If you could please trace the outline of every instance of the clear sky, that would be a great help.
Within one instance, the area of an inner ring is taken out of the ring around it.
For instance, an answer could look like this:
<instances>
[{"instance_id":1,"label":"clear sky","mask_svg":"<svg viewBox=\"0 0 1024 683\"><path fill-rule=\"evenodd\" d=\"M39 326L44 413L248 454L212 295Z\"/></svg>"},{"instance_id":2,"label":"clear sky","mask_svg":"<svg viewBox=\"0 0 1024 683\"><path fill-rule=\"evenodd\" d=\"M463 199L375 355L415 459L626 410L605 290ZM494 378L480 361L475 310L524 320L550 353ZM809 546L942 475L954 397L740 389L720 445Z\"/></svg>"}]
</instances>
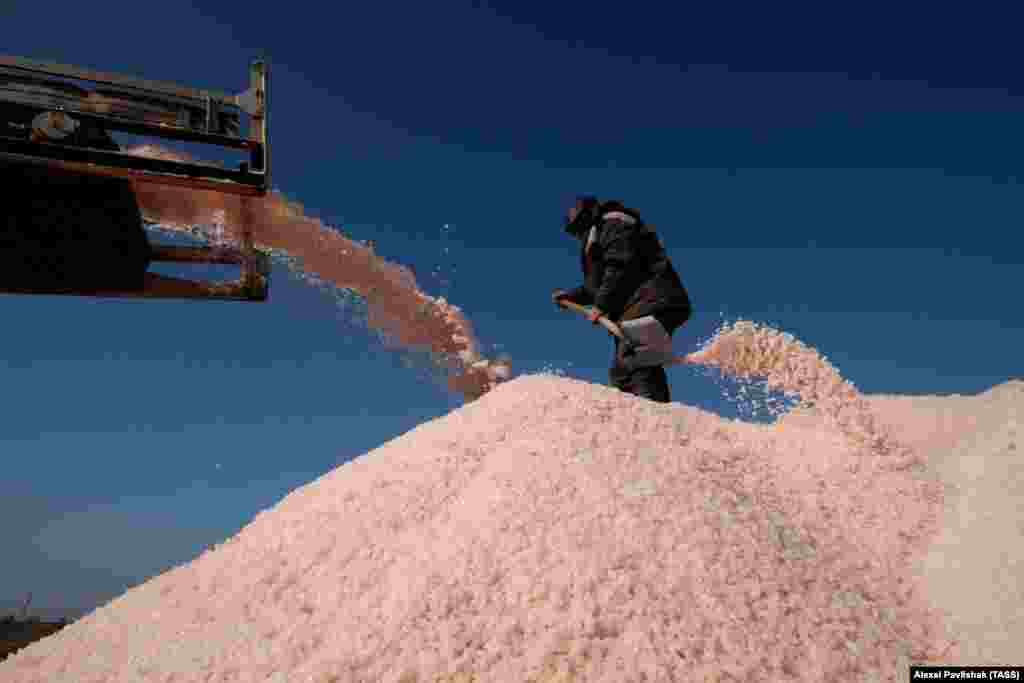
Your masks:
<instances>
[{"instance_id":1,"label":"clear sky","mask_svg":"<svg viewBox=\"0 0 1024 683\"><path fill-rule=\"evenodd\" d=\"M601 331L550 305L550 290L580 283L577 247L559 228L567 203L579 191L625 200L657 226L699 312L675 337L678 352L692 351L726 315L771 323L820 349L863 391L889 393L975 393L1024 373L1022 185L1024 103L1012 19L974 10L873 10L869 5L789 14L731 6L714 16L704 3L389 2L252 4L223 0L206 3L0 3L2 52L229 91L247 88L247 63L263 53L272 61L271 132L276 186L355 238L376 240L378 253L413 268L424 290L462 306L487 348L509 352L519 373L553 368L587 381L606 382L611 343ZM226 537L294 488L462 403L333 307L330 298L279 271L267 304L126 301L0 296L2 323L0 457L0 607L32 590L38 606L87 610ZM735 417L719 383L688 368L671 369L673 399Z\"/></svg>"}]
</instances>

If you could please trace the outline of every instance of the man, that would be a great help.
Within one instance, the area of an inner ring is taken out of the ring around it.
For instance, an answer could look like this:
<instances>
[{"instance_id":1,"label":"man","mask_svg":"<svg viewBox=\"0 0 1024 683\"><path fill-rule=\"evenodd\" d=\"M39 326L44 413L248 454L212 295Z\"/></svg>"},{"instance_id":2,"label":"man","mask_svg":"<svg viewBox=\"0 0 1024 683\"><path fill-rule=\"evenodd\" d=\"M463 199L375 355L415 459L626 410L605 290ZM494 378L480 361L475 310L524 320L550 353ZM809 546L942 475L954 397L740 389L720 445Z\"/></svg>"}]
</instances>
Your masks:
<instances>
[{"instance_id":1,"label":"man","mask_svg":"<svg viewBox=\"0 0 1024 683\"><path fill-rule=\"evenodd\" d=\"M552 299L557 303L564 300L591 308L588 318L595 325L602 316L617 323L632 344L623 345L616 338L614 359L609 374L611 385L623 391L658 402L669 403L671 394L663 365L673 356L671 334L690 318L692 309L688 294L654 230L645 224L638 213L617 201L603 202L592 196L581 196L568 213L564 230L580 240L584 285L570 291L556 290Z\"/></svg>"}]
</instances>

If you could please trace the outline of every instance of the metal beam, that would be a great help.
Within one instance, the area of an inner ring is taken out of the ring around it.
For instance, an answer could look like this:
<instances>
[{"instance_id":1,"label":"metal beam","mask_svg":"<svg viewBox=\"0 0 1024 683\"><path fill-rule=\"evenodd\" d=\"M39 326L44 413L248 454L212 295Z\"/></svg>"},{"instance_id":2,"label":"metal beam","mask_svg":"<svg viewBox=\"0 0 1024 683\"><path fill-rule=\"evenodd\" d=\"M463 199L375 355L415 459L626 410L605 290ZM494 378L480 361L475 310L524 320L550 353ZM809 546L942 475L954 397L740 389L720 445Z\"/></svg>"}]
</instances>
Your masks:
<instances>
[{"instance_id":1,"label":"metal beam","mask_svg":"<svg viewBox=\"0 0 1024 683\"><path fill-rule=\"evenodd\" d=\"M56 153L51 157L39 156L38 147L35 155L13 153L4 151L4 141L0 138L0 159L18 163L42 165L74 172L170 185L244 196L265 196L267 191L263 176L252 177L240 176L241 172L210 166L202 166L202 177L196 166L111 152L64 148L60 157ZM124 166L101 165L93 155L110 155L119 155L119 162L124 162ZM192 170L193 174L184 174L182 170ZM67 160L67 156L76 156L76 160ZM205 176L206 171L218 177ZM155 166L167 170L155 170Z\"/></svg>"},{"instance_id":2,"label":"metal beam","mask_svg":"<svg viewBox=\"0 0 1024 683\"><path fill-rule=\"evenodd\" d=\"M83 296L101 298L147 298L170 299L194 299L261 302L267 300L268 292L265 278L260 279L252 286L240 281L231 281L222 283L197 281L146 273L144 288L129 290L48 289L44 288L0 288L0 294L70 296Z\"/></svg>"},{"instance_id":3,"label":"metal beam","mask_svg":"<svg viewBox=\"0 0 1024 683\"><path fill-rule=\"evenodd\" d=\"M214 90L199 89L172 83L148 80L128 75L108 73L86 68L11 56L0 56L0 65L30 73L40 73L94 82L112 84L137 90L175 96L201 102L207 98L211 98L221 102L234 104L233 100L235 96Z\"/></svg>"}]
</instances>

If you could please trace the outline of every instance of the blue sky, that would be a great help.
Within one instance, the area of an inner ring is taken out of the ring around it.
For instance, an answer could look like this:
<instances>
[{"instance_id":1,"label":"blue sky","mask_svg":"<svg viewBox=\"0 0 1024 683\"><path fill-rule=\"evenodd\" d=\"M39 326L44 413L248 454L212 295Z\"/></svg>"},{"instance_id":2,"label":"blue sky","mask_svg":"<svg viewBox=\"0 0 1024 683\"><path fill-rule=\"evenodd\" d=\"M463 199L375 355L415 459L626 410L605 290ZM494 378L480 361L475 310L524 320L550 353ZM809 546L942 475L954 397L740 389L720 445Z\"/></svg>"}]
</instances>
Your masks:
<instances>
[{"instance_id":1,"label":"blue sky","mask_svg":"<svg viewBox=\"0 0 1024 683\"><path fill-rule=\"evenodd\" d=\"M592 192L636 205L659 229L699 311L675 339L680 354L707 338L723 316L773 323L819 349L864 391L892 393L975 393L1023 373L1022 250L1022 92L1011 51L1010 20L993 14L879 13L858 4L858 16L756 14L733 7L730 17L676 5L541 3L295 3L256 13L240 2L201 5L106 2L52 6L18 2L0 4L0 32L6 53L236 92L247 86L247 61L265 53L272 63L271 117L275 184L314 214L414 270L423 288L463 307L486 346L512 354L518 373L554 367L580 379L605 383L611 343L604 334L549 304L550 290L579 284L577 246L560 231L560 218L574 193ZM330 297L276 271L269 304L123 301L0 296L3 321L0 523L5 559L0 568L0 606L33 590L37 606L87 610L221 540L296 487L462 403L333 307ZM671 370L673 399L736 417L717 382L687 367Z\"/></svg>"}]
</instances>

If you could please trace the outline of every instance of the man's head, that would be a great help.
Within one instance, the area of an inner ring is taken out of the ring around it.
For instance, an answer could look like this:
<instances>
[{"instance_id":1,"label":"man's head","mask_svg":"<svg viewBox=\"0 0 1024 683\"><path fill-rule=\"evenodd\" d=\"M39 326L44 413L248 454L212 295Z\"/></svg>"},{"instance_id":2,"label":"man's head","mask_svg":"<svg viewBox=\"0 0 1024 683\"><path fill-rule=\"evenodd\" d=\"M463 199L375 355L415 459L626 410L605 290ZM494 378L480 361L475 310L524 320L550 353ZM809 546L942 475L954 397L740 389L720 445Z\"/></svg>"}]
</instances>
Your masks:
<instances>
[{"instance_id":1,"label":"man's head","mask_svg":"<svg viewBox=\"0 0 1024 683\"><path fill-rule=\"evenodd\" d=\"M567 212L564 228L566 232L578 238L581 237L594 221L594 214L599 205L599 201L596 197L589 195L581 195L576 198L575 203Z\"/></svg>"}]
</instances>

